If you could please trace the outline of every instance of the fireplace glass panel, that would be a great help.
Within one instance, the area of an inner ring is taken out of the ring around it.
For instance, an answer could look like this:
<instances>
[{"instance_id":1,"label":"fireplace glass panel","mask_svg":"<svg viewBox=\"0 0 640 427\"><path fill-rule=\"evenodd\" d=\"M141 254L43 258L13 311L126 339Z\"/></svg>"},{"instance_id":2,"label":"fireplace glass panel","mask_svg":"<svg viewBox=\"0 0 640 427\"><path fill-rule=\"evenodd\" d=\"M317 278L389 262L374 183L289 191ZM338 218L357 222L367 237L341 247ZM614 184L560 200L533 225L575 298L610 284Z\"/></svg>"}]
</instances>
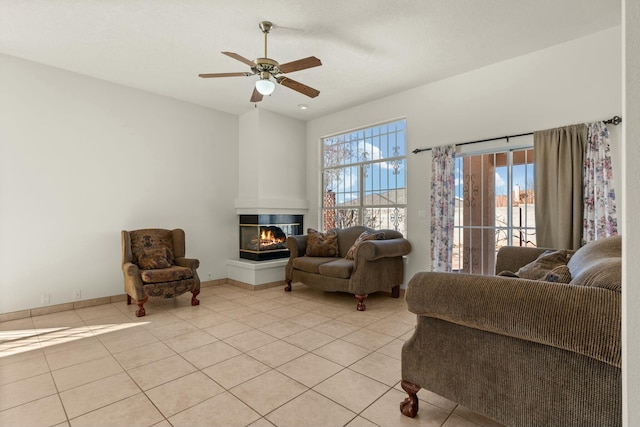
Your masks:
<instances>
[{"instance_id":1,"label":"fireplace glass panel","mask_svg":"<svg viewBox=\"0 0 640 427\"><path fill-rule=\"evenodd\" d=\"M258 261L281 258L285 258L289 256L289 251L285 245L286 238L291 235L298 235L302 234L302 215L288 215L280 214L278 215L240 215L240 228L239 232L240 258Z\"/></svg>"}]
</instances>

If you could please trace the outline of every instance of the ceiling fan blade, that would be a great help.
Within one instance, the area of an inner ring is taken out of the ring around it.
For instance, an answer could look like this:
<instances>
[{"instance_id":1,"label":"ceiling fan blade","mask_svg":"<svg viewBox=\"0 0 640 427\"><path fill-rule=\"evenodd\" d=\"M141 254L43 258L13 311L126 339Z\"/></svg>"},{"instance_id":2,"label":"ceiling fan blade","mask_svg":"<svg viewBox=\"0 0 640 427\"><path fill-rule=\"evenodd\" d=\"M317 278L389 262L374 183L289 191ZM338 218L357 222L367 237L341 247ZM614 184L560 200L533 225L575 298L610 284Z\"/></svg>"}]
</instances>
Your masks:
<instances>
[{"instance_id":1,"label":"ceiling fan blade","mask_svg":"<svg viewBox=\"0 0 640 427\"><path fill-rule=\"evenodd\" d=\"M309 57L305 58L283 64L278 67L282 73L288 73L306 69L322 65L321 60L313 56Z\"/></svg>"},{"instance_id":2,"label":"ceiling fan blade","mask_svg":"<svg viewBox=\"0 0 640 427\"><path fill-rule=\"evenodd\" d=\"M320 92L317 90L308 86L286 77L281 77L277 79L278 83L305 95L309 97L314 98L318 96Z\"/></svg>"},{"instance_id":3,"label":"ceiling fan blade","mask_svg":"<svg viewBox=\"0 0 640 427\"><path fill-rule=\"evenodd\" d=\"M238 54L231 52L223 52L221 53L237 60L246 64L251 67L255 67L256 65L254 62Z\"/></svg>"},{"instance_id":4,"label":"ceiling fan blade","mask_svg":"<svg viewBox=\"0 0 640 427\"><path fill-rule=\"evenodd\" d=\"M232 72L230 73L213 73L199 74L199 77L206 78L228 77L243 76L252 76L253 74L254 73L246 72Z\"/></svg>"},{"instance_id":5,"label":"ceiling fan blade","mask_svg":"<svg viewBox=\"0 0 640 427\"><path fill-rule=\"evenodd\" d=\"M254 103L262 101L263 97L263 96L254 86L254 89L251 97L250 102Z\"/></svg>"}]
</instances>

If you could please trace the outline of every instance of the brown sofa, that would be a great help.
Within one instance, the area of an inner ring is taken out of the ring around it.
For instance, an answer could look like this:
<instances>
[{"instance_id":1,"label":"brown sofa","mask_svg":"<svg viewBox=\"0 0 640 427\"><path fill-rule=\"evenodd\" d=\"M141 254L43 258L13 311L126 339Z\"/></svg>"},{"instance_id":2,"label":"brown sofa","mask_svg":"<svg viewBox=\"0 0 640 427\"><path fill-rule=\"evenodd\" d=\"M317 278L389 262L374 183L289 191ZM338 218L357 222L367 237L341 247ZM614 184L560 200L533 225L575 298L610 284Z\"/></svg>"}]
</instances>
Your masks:
<instances>
[{"instance_id":1,"label":"brown sofa","mask_svg":"<svg viewBox=\"0 0 640 427\"><path fill-rule=\"evenodd\" d=\"M399 406L406 416L415 416L418 411L417 391L424 388L509 426L620 426L621 419L621 237L615 236L593 242L575 252L567 251L569 276L565 277L548 272L536 280L508 276L520 276L543 258L544 249L513 247L504 247L498 252L496 270L506 276L481 276L466 274L427 272L415 274L408 284L406 299L409 311L417 315L417 325L413 335L402 347L402 386L409 396ZM564 268L551 266L556 273Z\"/></svg>"},{"instance_id":2,"label":"brown sofa","mask_svg":"<svg viewBox=\"0 0 640 427\"><path fill-rule=\"evenodd\" d=\"M291 291L291 282L300 282L308 286L330 292L346 292L355 295L357 302L357 310L364 311L366 307L364 301L368 294L379 291L390 292L396 299L399 295L399 288L403 281L403 256L411 252L411 245L400 232L392 230L375 230L362 226L354 226L349 228L329 230L337 235L338 248L333 256L308 256L307 244L309 235L289 236L286 241L286 246L290 252L290 257L285 269L285 291ZM381 240L365 240L359 244L353 260L345 258L353 245L364 231L379 236Z\"/></svg>"}]
</instances>

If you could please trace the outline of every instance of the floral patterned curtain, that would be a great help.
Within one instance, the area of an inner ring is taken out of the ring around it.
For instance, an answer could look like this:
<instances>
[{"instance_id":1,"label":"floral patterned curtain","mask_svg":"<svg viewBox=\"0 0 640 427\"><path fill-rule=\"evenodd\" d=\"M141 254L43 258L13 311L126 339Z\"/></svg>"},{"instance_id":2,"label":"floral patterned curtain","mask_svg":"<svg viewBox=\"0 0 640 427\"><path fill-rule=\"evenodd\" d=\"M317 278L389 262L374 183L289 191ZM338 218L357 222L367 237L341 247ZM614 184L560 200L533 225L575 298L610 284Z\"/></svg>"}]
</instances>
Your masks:
<instances>
[{"instance_id":1,"label":"floral patterned curtain","mask_svg":"<svg viewBox=\"0 0 640 427\"><path fill-rule=\"evenodd\" d=\"M610 153L609 134L608 130L603 122L588 123L588 130L586 154L584 165L584 212L583 235L583 244L605 237L617 234L617 218L614 186Z\"/></svg>"},{"instance_id":2,"label":"floral patterned curtain","mask_svg":"<svg viewBox=\"0 0 640 427\"><path fill-rule=\"evenodd\" d=\"M452 268L452 256L454 229L455 199L455 144L432 148L431 207L431 265L433 271L451 272Z\"/></svg>"}]
</instances>

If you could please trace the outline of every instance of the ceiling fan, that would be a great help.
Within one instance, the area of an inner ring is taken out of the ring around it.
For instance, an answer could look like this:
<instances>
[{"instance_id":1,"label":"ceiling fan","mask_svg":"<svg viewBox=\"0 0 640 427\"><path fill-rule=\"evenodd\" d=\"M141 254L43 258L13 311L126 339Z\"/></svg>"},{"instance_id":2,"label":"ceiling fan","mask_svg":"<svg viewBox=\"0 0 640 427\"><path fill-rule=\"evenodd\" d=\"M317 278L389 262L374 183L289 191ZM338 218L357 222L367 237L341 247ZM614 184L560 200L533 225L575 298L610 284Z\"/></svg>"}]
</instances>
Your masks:
<instances>
[{"instance_id":1,"label":"ceiling fan","mask_svg":"<svg viewBox=\"0 0 640 427\"><path fill-rule=\"evenodd\" d=\"M264 35L264 57L257 58L254 62L234 52L221 52L224 54L246 64L251 68L251 72L210 73L206 74L199 74L199 77L208 78L246 76L259 76L249 102L258 102L262 101L264 95L269 95L275 90L275 85L274 81L279 84L287 87L307 96L313 98L319 95L319 91L315 89L291 79L283 74L294 72L322 65L321 61L317 58L312 56L283 64L280 64L276 61L267 57L267 38L269 31L273 28L273 24L268 21L263 21L258 25Z\"/></svg>"}]
</instances>

